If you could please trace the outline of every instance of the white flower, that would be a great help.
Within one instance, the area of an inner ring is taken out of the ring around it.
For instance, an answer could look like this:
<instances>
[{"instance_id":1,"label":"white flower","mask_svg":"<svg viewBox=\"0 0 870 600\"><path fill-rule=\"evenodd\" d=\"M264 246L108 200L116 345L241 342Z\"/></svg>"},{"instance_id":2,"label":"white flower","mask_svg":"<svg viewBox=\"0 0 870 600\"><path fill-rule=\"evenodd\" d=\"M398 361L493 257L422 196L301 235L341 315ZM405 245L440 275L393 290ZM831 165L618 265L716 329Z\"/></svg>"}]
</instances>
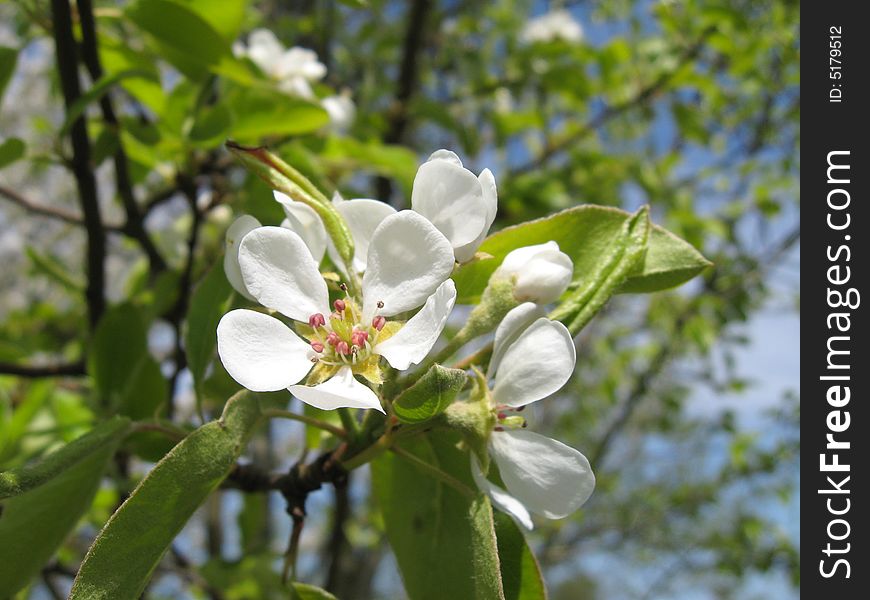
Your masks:
<instances>
[{"instance_id":1,"label":"white flower","mask_svg":"<svg viewBox=\"0 0 870 600\"><path fill-rule=\"evenodd\" d=\"M285 48L271 30L261 28L251 32L248 38L248 46L238 43L234 44L233 49L236 56L249 58L269 77L276 82L282 92L305 99L314 100L315 96L310 84L320 80L326 75L326 66L318 60L317 55L314 51L299 47Z\"/></svg>"},{"instance_id":2,"label":"white flower","mask_svg":"<svg viewBox=\"0 0 870 600\"><path fill-rule=\"evenodd\" d=\"M411 202L412 209L426 217L449 239L454 249L456 261L462 263L471 260L488 232L497 212L497 193L494 175L486 168L479 177L463 167L461 161L455 153L443 149L435 152L418 170L413 186Z\"/></svg>"},{"instance_id":3,"label":"white flower","mask_svg":"<svg viewBox=\"0 0 870 600\"><path fill-rule=\"evenodd\" d=\"M526 528L532 529L531 512L555 520L575 512L590 496L595 486L595 479L588 461L580 452L560 442L524 429L525 421L517 416L509 416L509 412L546 397L559 390L570 378L577 357L569 331L560 323L539 317L528 325L539 309L529 302L519 306L509 313L497 330L493 356L499 361L491 369L495 376L491 394L493 410L497 412L499 424L491 434L488 444L488 452L495 462L507 491L487 479L476 456L472 454L472 473L478 488L489 495L495 505L512 516Z\"/></svg>"},{"instance_id":4,"label":"white flower","mask_svg":"<svg viewBox=\"0 0 870 600\"><path fill-rule=\"evenodd\" d=\"M273 391L287 388L302 401L321 409L348 407L382 409L376 393L353 377L359 374L374 383L379 383L379 359L383 356L392 367L403 370L424 360L442 331L456 298L455 286L449 278L454 264L450 243L426 219L408 210L386 217L374 231L367 252L366 269L362 281L361 307L353 298L337 299L330 308L327 286L305 242L297 233L280 227L260 227L247 234L240 244L239 263L246 290L263 305L305 325L297 326L309 340L305 341L276 317L245 309L227 312L218 325L218 354L231 377L251 391ZM402 326L386 319L424 305L421 310ZM312 385L295 385L315 368L318 382Z\"/></svg>"},{"instance_id":5,"label":"white flower","mask_svg":"<svg viewBox=\"0 0 870 600\"><path fill-rule=\"evenodd\" d=\"M223 262L224 271L228 280L234 289L249 300L254 300L253 296L248 292L243 280L239 263L239 249L241 241L247 234L257 228L261 227L261 223L255 218L249 215L242 215L234 221L225 234L225 252Z\"/></svg>"},{"instance_id":6,"label":"white flower","mask_svg":"<svg viewBox=\"0 0 870 600\"><path fill-rule=\"evenodd\" d=\"M321 102L322 107L326 110L329 116L332 129L339 133L344 133L349 129L355 119L356 111L355 105L348 92L326 97Z\"/></svg>"},{"instance_id":7,"label":"white flower","mask_svg":"<svg viewBox=\"0 0 870 600\"><path fill-rule=\"evenodd\" d=\"M514 282L514 297L521 302L529 301L544 304L556 301L565 291L570 283L573 275L573 263L569 256L559 250L558 244L554 240L547 243L519 248L509 252L492 277L511 278Z\"/></svg>"},{"instance_id":8,"label":"white flower","mask_svg":"<svg viewBox=\"0 0 870 600\"><path fill-rule=\"evenodd\" d=\"M540 42L545 43L560 40L571 43L580 43L583 38L583 30L581 24L577 22L569 11L564 9L557 9L530 20L523 29L519 38L526 43L533 43Z\"/></svg>"},{"instance_id":9,"label":"white flower","mask_svg":"<svg viewBox=\"0 0 870 600\"><path fill-rule=\"evenodd\" d=\"M289 196L277 191L273 191L273 196L283 207L285 214L285 218L280 225L297 233L305 243L316 263L320 263L325 253L328 242L328 236L322 221L314 210L304 203L292 200Z\"/></svg>"}]
</instances>

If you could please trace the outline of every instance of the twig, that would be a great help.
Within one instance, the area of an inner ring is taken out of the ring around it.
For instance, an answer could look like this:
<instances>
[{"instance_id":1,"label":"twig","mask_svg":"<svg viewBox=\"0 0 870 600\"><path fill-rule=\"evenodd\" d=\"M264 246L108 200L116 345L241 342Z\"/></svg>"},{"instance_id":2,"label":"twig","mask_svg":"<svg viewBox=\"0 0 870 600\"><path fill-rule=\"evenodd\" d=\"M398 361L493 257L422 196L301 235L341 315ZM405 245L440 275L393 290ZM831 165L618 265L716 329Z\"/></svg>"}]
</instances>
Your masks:
<instances>
[{"instance_id":1,"label":"twig","mask_svg":"<svg viewBox=\"0 0 870 600\"><path fill-rule=\"evenodd\" d=\"M535 170L552 157L574 145L586 137L611 119L643 104L666 86L684 66L696 58L700 53L708 37L716 30L712 26L703 31L698 39L690 46L681 55L675 68L661 75L652 82L643 88L632 98L606 108L575 131L558 139L549 142L537 157L511 170L510 175L515 176Z\"/></svg>"},{"instance_id":2,"label":"twig","mask_svg":"<svg viewBox=\"0 0 870 600\"><path fill-rule=\"evenodd\" d=\"M418 60L423 41L425 37L425 28L427 19L432 7L432 0L413 0L408 17L408 26L404 37L402 58L397 83L395 98L389 109L388 119L389 127L383 138L385 144L400 144L409 123L409 103L415 91L418 87ZM387 202L392 194L392 185L389 179L385 177L380 177L376 180L377 198Z\"/></svg>"},{"instance_id":3,"label":"twig","mask_svg":"<svg viewBox=\"0 0 870 600\"><path fill-rule=\"evenodd\" d=\"M120 137L119 123L112 104L110 94L106 92L99 101L103 118L108 126L118 134L118 144L114 154L114 161L116 186L124 207L126 215L125 231L136 240L147 256L152 272L157 273L166 269L166 264L144 227L143 217L136 202L129 170L129 162ZM77 4L82 35L82 57L93 81L97 82L104 76L98 53L96 26L93 15L93 8L91 0L77 0Z\"/></svg>"},{"instance_id":4,"label":"twig","mask_svg":"<svg viewBox=\"0 0 870 600\"><path fill-rule=\"evenodd\" d=\"M0 362L0 374L5 375L13 375L21 377L32 378L67 376L82 376L86 374L85 366L83 361L71 363L62 363L50 365L20 365L12 363Z\"/></svg>"},{"instance_id":5,"label":"twig","mask_svg":"<svg viewBox=\"0 0 870 600\"><path fill-rule=\"evenodd\" d=\"M271 418L281 418L298 421L306 424L326 431L341 438L347 438L347 432L343 429L335 426L331 424L309 416L292 412L287 410L277 409L268 409L263 411L263 416Z\"/></svg>"},{"instance_id":6,"label":"twig","mask_svg":"<svg viewBox=\"0 0 870 600\"><path fill-rule=\"evenodd\" d=\"M73 154L70 167L75 177L87 235L87 272L88 280L85 294L88 306L89 319L92 329L96 325L105 309L106 303L104 294L105 280L104 262L106 254L105 231L101 220L96 181L91 166L91 148L83 114L73 122L70 131ZM72 19L68 0L51 0L56 58L65 105L68 112L81 95L76 57L77 49L73 34Z\"/></svg>"},{"instance_id":7,"label":"twig","mask_svg":"<svg viewBox=\"0 0 870 600\"><path fill-rule=\"evenodd\" d=\"M79 226L84 225L84 220L81 214L65 210L63 208L40 204L26 197L20 193L4 186L0 186L0 195L31 214L43 216L69 224ZM124 226L118 224L108 224L104 223L103 228L108 231L121 232Z\"/></svg>"}]
</instances>

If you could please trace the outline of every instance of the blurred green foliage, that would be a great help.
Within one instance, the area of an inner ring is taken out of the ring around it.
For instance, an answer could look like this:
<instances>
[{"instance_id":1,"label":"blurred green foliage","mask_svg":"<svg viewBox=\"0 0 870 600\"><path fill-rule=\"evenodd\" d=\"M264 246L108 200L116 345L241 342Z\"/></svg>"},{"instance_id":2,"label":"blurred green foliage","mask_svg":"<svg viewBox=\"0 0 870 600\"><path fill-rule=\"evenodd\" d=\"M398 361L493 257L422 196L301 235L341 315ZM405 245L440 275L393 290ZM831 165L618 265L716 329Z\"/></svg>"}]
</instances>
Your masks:
<instances>
[{"instance_id":1,"label":"blurred green foliage","mask_svg":"<svg viewBox=\"0 0 870 600\"><path fill-rule=\"evenodd\" d=\"M213 356L213 340L204 335L231 301L219 267L224 231L235 215L246 213L273 225L284 217L265 184L245 172L221 146L227 138L269 146L324 190L407 205L417 163L440 146L456 150L471 170L493 169L499 186L498 229L586 202L632 210L649 203L654 221L686 240L716 265L685 290L614 298L581 334L574 382L533 416L535 427L585 451L598 476L598 489L583 511L566 520L548 522L528 537L554 598L673 597L688 588L716 597L745 597L740 586L759 574L788 593L798 584L799 546L780 518L795 506L799 411L792 397L753 427L714 405L700 417L686 406L701 388L707 397L748 391L735 359L747 341L745 325L771 301L796 311L797 293L786 273L799 242L798 183L800 131L798 3L745 0L566 2L587 33L583 40L530 41L524 33L532 16L548 10L539 2L254 1L142 0L126 3L73 1L70 26L80 61L81 97L65 103L54 51L57 1L25 0L0 7L0 170L0 225L3 229L0 323L0 470L18 468L77 437L110 415L171 420L177 434L218 416L237 387ZM274 566L284 545L282 511L261 496L245 496L235 526L221 507L240 492L223 490L194 519L204 533L190 537L193 560L176 544L159 564L145 597L283 597ZM401 598L377 503L356 472L353 483L314 517L303 575L341 598ZM61 546L20 597L42 590L64 595L96 531L171 443L142 431L94 468L97 453L76 466L90 477L106 466L104 484L86 509L93 487L66 514L68 538L45 540L38 550ZM87 217L72 170L77 158L68 136L80 117L84 122L102 224L108 238L105 293L110 304L93 330L89 326ZM258 27L270 28L284 45L313 48L328 72L308 97L293 96L232 46ZM319 432L280 437L274 430L256 433L247 458L278 467L322 442ZM322 100L346 90L356 107L352 125L341 128ZM74 469L55 481L60 493Z\"/></svg>"}]
</instances>

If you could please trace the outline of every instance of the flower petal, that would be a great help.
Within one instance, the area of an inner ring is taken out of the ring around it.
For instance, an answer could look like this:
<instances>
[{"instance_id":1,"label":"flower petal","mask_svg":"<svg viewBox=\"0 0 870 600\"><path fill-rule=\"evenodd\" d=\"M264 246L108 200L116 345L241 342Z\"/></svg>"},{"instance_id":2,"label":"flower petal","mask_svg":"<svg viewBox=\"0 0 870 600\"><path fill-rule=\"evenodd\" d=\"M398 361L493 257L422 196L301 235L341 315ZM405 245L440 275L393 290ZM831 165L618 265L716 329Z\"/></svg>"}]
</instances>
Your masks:
<instances>
[{"instance_id":1,"label":"flower petal","mask_svg":"<svg viewBox=\"0 0 870 600\"><path fill-rule=\"evenodd\" d=\"M396 213L395 209L386 203L377 200L365 199L342 200L340 196L336 195L333 200L335 207L344 218L350 230L354 242L355 252L353 263L353 267L359 274L366 270L368 250L372 236L377 227L389 216ZM328 246L329 255L335 265L341 266L344 264L330 239Z\"/></svg>"},{"instance_id":2,"label":"flower petal","mask_svg":"<svg viewBox=\"0 0 870 600\"><path fill-rule=\"evenodd\" d=\"M260 392L281 390L300 381L312 367L310 346L282 322L268 315L250 310L241 309L231 311L223 316L217 327L217 340L218 354L226 370L236 381L249 390Z\"/></svg>"},{"instance_id":3,"label":"flower petal","mask_svg":"<svg viewBox=\"0 0 870 600\"><path fill-rule=\"evenodd\" d=\"M307 246L299 235L287 229L276 227L261 227L245 236L241 244L239 259L242 275L247 289L260 303L298 321L306 322L313 313L329 313L327 286Z\"/></svg>"},{"instance_id":4,"label":"flower petal","mask_svg":"<svg viewBox=\"0 0 870 600\"><path fill-rule=\"evenodd\" d=\"M558 322L540 318L519 335L516 341L509 346L502 356L498 369L495 374L495 384L493 388L493 398L496 403L516 407L522 406L546 397L560 389L570 378L575 364L576 353L571 336L566 327Z\"/></svg>"},{"instance_id":5,"label":"flower petal","mask_svg":"<svg viewBox=\"0 0 870 600\"><path fill-rule=\"evenodd\" d=\"M294 385L288 388L291 393L302 401L321 410L330 410L343 407L371 409L384 412L378 397L371 389L355 379L350 367L343 367L331 378L323 383L314 386Z\"/></svg>"},{"instance_id":6,"label":"flower petal","mask_svg":"<svg viewBox=\"0 0 870 600\"><path fill-rule=\"evenodd\" d=\"M515 297L520 300L532 300L542 304L554 303L565 291L571 282L573 275L573 263L569 256L556 248L539 253L526 263L524 267L517 275L514 291Z\"/></svg>"},{"instance_id":7,"label":"flower petal","mask_svg":"<svg viewBox=\"0 0 870 600\"><path fill-rule=\"evenodd\" d=\"M560 442L526 430L518 429L492 433L489 444L490 454L498 465L501 477L509 493L517 499L532 512L553 519L563 518L576 510L586 502L593 492L595 480L590 464L582 453Z\"/></svg>"},{"instance_id":8,"label":"flower petal","mask_svg":"<svg viewBox=\"0 0 870 600\"><path fill-rule=\"evenodd\" d=\"M489 481L482 472L479 462L476 456L472 452L471 457L471 470L473 478L478 488L484 493L488 495L495 506L512 517L525 528L529 530L533 530L533 525L530 513L521 502L509 494L503 489Z\"/></svg>"},{"instance_id":9,"label":"flower petal","mask_svg":"<svg viewBox=\"0 0 870 600\"><path fill-rule=\"evenodd\" d=\"M260 222L255 218L249 215L242 215L231 224L225 235L225 252L223 262L224 271L228 280L234 289L252 302L255 298L248 292L243 280L239 263L239 249L242 238L251 231L261 226Z\"/></svg>"},{"instance_id":10,"label":"flower petal","mask_svg":"<svg viewBox=\"0 0 870 600\"><path fill-rule=\"evenodd\" d=\"M480 245L486 237L497 213L497 191L495 179L492 173L489 169L485 169L478 178L480 182L482 189L484 204L486 208L486 219L485 226L477 238L470 243L454 249L456 261L460 263L471 261Z\"/></svg>"},{"instance_id":11,"label":"flower petal","mask_svg":"<svg viewBox=\"0 0 870 600\"><path fill-rule=\"evenodd\" d=\"M545 315L545 309L534 303L528 302L519 305L508 312L496 329L493 350L487 373L488 380L493 377L505 352L532 323Z\"/></svg>"},{"instance_id":12,"label":"flower petal","mask_svg":"<svg viewBox=\"0 0 870 600\"><path fill-rule=\"evenodd\" d=\"M376 314L391 316L421 306L452 273L454 262L453 252L449 242L428 220L416 212L406 210L387 217L375 230L369 247L366 270L363 279L363 314L366 321ZM384 303L383 308L376 308L379 301Z\"/></svg>"},{"instance_id":13,"label":"flower petal","mask_svg":"<svg viewBox=\"0 0 870 600\"><path fill-rule=\"evenodd\" d=\"M457 294L454 282L449 278L441 284L434 294L429 297L421 310L408 321L399 331L384 342L375 346L373 352L382 356L396 369L405 370L412 364L419 364L428 354L443 330L456 299Z\"/></svg>"},{"instance_id":14,"label":"flower petal","mask_svg":"<svg viewBox=\"0 0 870 600\"><path fill-rule=\"evenodd\" d=\"M315 261L319 264L324 256L327 245L327 236L326 231L320 218L315 211L304 203L295 201L279 191L273 191L274 198L283 206L286 217L281 226L297 233L307 245Z\"/></svg>"},{"instance_id":15,"label":"flower petal","mask_svg":"<svg viewBox=\"0 0 870 600\"><path fill-rule=\"evenodd\" d=\"M460 248L476 240L486 228L487 206L480 181L472 172L459 165L453 160L437 156L420 166L413 185L411 203L412 209L429 219L450 241L454 248Z\"/></svg>"}]
</instances>

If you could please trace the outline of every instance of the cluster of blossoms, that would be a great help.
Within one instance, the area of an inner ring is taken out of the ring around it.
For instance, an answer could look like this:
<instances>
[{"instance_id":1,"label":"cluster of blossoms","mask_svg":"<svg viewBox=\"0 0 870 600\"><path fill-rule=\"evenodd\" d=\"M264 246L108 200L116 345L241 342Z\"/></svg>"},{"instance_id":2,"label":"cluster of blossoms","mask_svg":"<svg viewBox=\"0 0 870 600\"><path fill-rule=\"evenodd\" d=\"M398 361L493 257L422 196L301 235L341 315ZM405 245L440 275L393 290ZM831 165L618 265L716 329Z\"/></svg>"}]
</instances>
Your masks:
<instances>
[{"instance_id":1,"label":"cluster of blossoms","mask_svg":"<svg viewBox=\"0 0 870 600\"><path fill-rule=\"evenodd\" d=\"M298 47L285 48L271 30L260 28L251 32L248 37L247 45L237 41L233 46L233 52L237 57L250 59L264 74L274 81L279 90L288 95L312 101L319 101L311 85L325 78L327 71L326 66L320 62L316 53L309 49ZM329 115L333 128L338 131L346 131L355 119L356 107L347 92L322 98L319 102Z\"/></svg>"},{"instance_id":2,"label":"cluster of blossoms","mask_svg":"<svg viewBox=\"0 0 870 600\"><path fill-rule=\"evenodd\" d=\"M457 290L451 276L457 265L473 261L497 214L496 180L488 169L475 176L452 151L440 150L417 170L409 210L398 211L377 200L332 198L332 206L347 224L356 251L343 261L318 214L310 207L275 191L286 217L280 227L263 226L251 216L241 216L227 231L224 271L238 293L293 322L292 326L261 310L239 309L228 312L218 324L218 351L226 371L243 386L254 391L288 390L302 401L323 410L350 407L385 411L377 392L384 381L385 364L401 372L425 361L441 334L457 299ZM512 250L495 271L490 282L508 282L513 306L498 325L486 380L465 403L484 402L489 426L487 446L507 491L491 482L486 475L489 461L472 453L472 472L477 485L502 509L531 529L530 511L552 519L565 516L585 502L595 484L589 464L581 453L559 442L525 430L525 419L514 414L526 405L555 393L569 380L575 364L574 342L565 326L543 316L544 306L557 300L566 290L574 274L572 260L552 242ZM325 277L319 269L326 256L342 274Z\"/></svg>"},{"instance_id":3,"label":"cluster of blossoms","mask_svg":"<svg viewBox=\"0 0 870 600\"><path fill-rule=\"evenodd\" d=\"M529 20L524 27L520 36L521 40L527 43L547 43L559 40L572 44L580 43L584 36L582 26L567 9L556 9Z\"/></svg>"}]
</instances>

